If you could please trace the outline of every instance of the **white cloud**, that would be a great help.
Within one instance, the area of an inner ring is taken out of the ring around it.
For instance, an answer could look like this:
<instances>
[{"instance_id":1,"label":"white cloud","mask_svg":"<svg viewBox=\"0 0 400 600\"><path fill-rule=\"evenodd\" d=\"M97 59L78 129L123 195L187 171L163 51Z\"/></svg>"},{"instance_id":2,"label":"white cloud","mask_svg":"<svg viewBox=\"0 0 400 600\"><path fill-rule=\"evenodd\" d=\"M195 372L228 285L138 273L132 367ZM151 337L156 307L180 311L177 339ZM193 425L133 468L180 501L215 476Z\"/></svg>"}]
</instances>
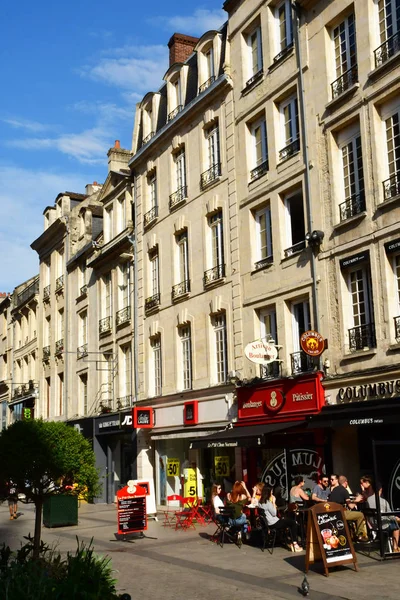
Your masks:
<instances>
[{"instance_id":1,"label":"white cloud","mask_svg":"<svg viewBox=\"0 0 400 600\"><path fill-rule=\"evenodd\" d=\"M37 133L47 131L53 128L53 127L45 124L17 117L9 117L7 118L5 117L0 119L3 122L9 125L14 128L19 129L23 129L33 133Z\"/></svg>"},{"instance_id":2,"label":"white cloud","mask_svg":"<svg viewBox=\"0 0 400 600\"><path fill-rule=\"evenodd\" d=\"M18 285L37 273L39 265L37 254L30 248L30 244L43 232L43 211L47 205L52 205L58 193L65 191L74 191L84 193L87 180L70 173L51 173L12 166L0 166L0 179L2 183L0 190L0 256L2 256L0 274L0 291L11 292Z\"/></svg>"},{"instance_id":3,"label":"white cloud","mask_svg":"<svg viewBox=\"0 0 400 600\"><path fill-rule=\"evenodd\" d=\"M213 10L203 9L197 9L192 16L180 16L178 15L166 17L158 17L155 21L153 18L152 22L156 21L160 25L164 28L176 32L194 35L201 35L207 31L220 28L227 19L227 14L222 10L217 9Z\"/></svg>"},{"instance_id":4,"label":"white cloud","mask_svg":"<svg viewBox=\"0 0 400 600\"><path fill-rule=\"evenodd\" d=\"M132 124L133 118L133 110L125 106L118 106L112 103L103 103L99 101L94 102L81 101L74 104L71 108L77 111L87 114L92 114L96 115L103 120L113 122L117 119L124 121L127 120Z\"/></svg>"}]
</instances>

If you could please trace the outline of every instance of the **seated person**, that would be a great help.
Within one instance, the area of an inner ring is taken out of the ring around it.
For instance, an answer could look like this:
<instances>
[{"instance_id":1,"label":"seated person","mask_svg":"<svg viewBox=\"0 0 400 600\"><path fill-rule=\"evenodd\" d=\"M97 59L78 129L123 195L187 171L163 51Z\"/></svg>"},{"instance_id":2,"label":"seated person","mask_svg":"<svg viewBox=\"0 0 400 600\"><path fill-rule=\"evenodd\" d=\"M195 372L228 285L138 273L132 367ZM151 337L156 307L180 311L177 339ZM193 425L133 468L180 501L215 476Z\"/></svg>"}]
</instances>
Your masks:
<instances>
[{"instance_id":1,"label":"seated person","mask_svg":"<svg viewBox=\"0 0 400 600\"><path fill-rule=\"evenodd\" d=\"M345 508L344 514L347 521L354 521L356 525L356 534L359 541L368 541L366 525L364 514L362 512L355 510L350 510L357 508L356 504L351 502L349 493L345 487L339 483L338 475L332 474L330 478L330 483L331 491L329 497L329 502L335 502L344 506Z\"/></svg>"},{"instance_id":2,"label":"seated person","mask_svg":"<svg viewBox=\"0 0 400 600\"><path fill-rule=\"evenodd\" d=\"M339 479L338 477L339 484L346 488L350 495L350 496L353 495L352 491L350 487L346 476L342 475L339 475Z\"/></svg>"},{"instance_id":3,"label":"seated person","mask_svg":"<svg viewBox=\"0 0 400 600\"><path fill-rule=\"evenodd\" d=\"M243 507L251 501L251 496L244 482L236 481L233 486L231 492L227 494L227 499L226 506L233 509L233 516L229 523L231 525L245 525L247 520L246 516L243 512Z\"/></svg>"},{"instance_id":4,"label":"seated person","mask_svg":"<svg viewBox=\"0 0 400 600\"><path fill-rule=\"evenodd\" d=\"M299 475L294 478L294 486L290 490L290 503L299 503L304 504L302 503L309 501L309 497L303 489L305 484L304 478Z\"/></svg>"},{"instance_id":5,"label":"seated person","mask_svg":"<svg viewBox=\"0 0 400 600\"><path fill-rule=\"evenodd\" d=\"M261 497L262 491L265 484L262 482L258 482L253 488L253 492L251 500L251 504L256 505L258 504Z\"/></svg>"},{"instance_id":6,"label":"seated person","mask_svg":"<svg viewBox=\"0 0 400 600\"><path fill-rule=\"evenodd\" d=\"M321 475L318 479L318 484L314 487L311 498L315 502L327 502L330 492L329 485L329 479L327 475Z\"/></svg>"},{"instance_id":7,"label":"seated person","mask_svg":"<svg viewBox=\"0 0 400 600\"><path fill-rule=\"evenodd\" d=\"M290 548L294 552L299 552L303 550L298 544L297 539L297 524L295 520L288 518L279 518L277 515L276 499L272 492L272 488L268 486L264 486L262 492L261 498L258 506L263 509L269 527L276 529L289 529L290 531L292 543Z\"/></svg>"},{"instance_id":8,"label":"seated person","mask_svg":"<svg viewBox=\"0 0 400 600\"><path fill-rule=\"evenodd\" d=\"M400 518L393 515L386 515L381 517L383 530L387 530L391 535L393 539L393 552L400 552L399 540L400 532L399 528ZM381 513L390 513L392 510L388 501L381 497L382 493L382 488L379 484L379 501ZM374 492L374 495L370 495L367 500L368 508L376 510L376 497ZM372 517L367 520L373 529L378 529L378 523L376 518Z\"/></svg>"},{"instance_id":9,"label":"seated person","mask_svg":"<svg viewBox=\"0 0 400 600\"><path fill-rule=\"evenodd\" d=\"M219 495L220 494L222 490L222 486L218 484L214 483L212 487L211 496L211 501L215 515L218 517L218 516L220 512L220 508L224 506L224 504L222 500Z\"/></svg>"}]
</instances>

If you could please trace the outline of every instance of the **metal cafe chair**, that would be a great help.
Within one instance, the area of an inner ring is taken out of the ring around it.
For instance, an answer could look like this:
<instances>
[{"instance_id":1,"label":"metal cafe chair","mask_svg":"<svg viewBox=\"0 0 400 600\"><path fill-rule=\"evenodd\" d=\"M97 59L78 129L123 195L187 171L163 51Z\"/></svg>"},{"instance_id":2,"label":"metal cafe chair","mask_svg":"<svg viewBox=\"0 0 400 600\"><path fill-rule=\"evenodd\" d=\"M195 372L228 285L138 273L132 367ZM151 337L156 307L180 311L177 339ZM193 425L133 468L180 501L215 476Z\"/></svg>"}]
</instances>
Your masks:
<instances>
[{"instance_id":1,"label":"metal cafe chair","mask_svg":"<svg viewBox=\"0 0 400 600\"><path fill-rule=\"evenodd\" d=\"M181 495L174 494L167 496L167 507L164 513L164 518L163 525L164 527L171 526L175 526L177 521L176 513L180 511L184 503L184 499ZM177 507L176 502L180 502Z\"/></svg>"},{"instance_id":2,"label":"metal cafe chair","mask_svg":"<svg viewBox=\"0 0 400 600\"><path fill-rule=\"evenodd\" d=\"M202 499L199 497L185 497L184 500L184 504L185 510L190 510L192 513L192 520L201 525L206 525L206 520L204 514L201 510L202 504Z\"/></svg>"},{"instance_id":3,"label":"metal cafe chair","mask_svg":"<svg viewBox=\"0 0 400 600\"><path fill-rule=\"evenodd\" d=\"M211 540L219 544L222 548L226 539L236 544L240 549L242 544L242 536L241 538L242 525L230 525L230 520L233 519L233 509L229 507L220 507L218 515L215 515L214 523L218 526L211 538Z\"/></svg>"}]
</instances>

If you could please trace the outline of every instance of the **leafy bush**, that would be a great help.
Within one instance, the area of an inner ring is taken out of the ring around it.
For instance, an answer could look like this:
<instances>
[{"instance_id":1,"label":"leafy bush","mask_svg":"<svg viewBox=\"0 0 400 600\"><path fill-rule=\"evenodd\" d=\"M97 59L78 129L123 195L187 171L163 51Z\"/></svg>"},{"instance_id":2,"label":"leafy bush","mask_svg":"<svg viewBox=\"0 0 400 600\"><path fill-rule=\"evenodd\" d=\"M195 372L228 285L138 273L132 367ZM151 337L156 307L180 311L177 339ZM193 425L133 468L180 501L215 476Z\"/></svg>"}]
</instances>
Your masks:
<instances>
[{"instance_id":1,"label":"leafy bush","mask_svg":"<svg viewBox=\"0 0 400 600\"><path fill-rule=\"evenodd\" d=\"M97 556L94 552L92 541L87 546L77 538L77 549L75 554L67 553L66 559L43 543L41 545L39 559L33 559L33 538L27 537L28 542L15 553L3 544L0 548L0 596L2 600L72 600L115 600L119 598L115 587L116 581L113 576L113 572L109 558Z\"/></svg>"}]
</instances>

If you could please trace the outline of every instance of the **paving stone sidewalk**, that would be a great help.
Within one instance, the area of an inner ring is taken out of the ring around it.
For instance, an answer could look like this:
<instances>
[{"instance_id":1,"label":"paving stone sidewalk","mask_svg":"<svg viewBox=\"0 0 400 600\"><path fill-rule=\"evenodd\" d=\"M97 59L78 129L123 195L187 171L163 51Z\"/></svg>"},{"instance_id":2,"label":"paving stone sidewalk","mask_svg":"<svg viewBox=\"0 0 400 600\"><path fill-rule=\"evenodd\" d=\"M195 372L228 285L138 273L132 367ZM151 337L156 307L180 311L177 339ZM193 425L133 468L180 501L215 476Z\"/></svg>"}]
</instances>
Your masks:
<instances>
[{"instance_id":1,"label":"paving stone sidewalk","mask_svg":"<svg viewBox=\"0 0 400 600\"><path fill-rule=\"evenodd\" d=\"M130 592L133 600L149 597L162 596L163 600L198 600L214 596L221 600L231 600L234 594L254 600L301 598L298 589L304 575L304 553L293 554L282 548L276 548L272 555L256 546L243 545L241 549L230 543L221 548L209 540L216 526L197 526L195 530L181 531L163 527L161 516L158 522L151 520L143 538L129 538L126 542L116 538L116 508L112 505L99 504L95 505L82 505L79 510L79 526L47 529L43 528L42 539L62 552L75 551L77 539L89 542L93 537L95 550L100 554L109 554L118 580L118 590ZM356 600L371 597L382 600L398 598L400 562L396 559L381 562L357 553L359 568L358 574L350 567L337 567L331 570L328 578L322 575L321 564L314 565L307 577L311 588L309 599L320 600L341 599ZM23 536L34 531L34 510L32 506L19 504L19 519L10 522L6 503L0 506L0 543L5 542L14 550L24 542Z\"/></svg>"}]
</instances>

